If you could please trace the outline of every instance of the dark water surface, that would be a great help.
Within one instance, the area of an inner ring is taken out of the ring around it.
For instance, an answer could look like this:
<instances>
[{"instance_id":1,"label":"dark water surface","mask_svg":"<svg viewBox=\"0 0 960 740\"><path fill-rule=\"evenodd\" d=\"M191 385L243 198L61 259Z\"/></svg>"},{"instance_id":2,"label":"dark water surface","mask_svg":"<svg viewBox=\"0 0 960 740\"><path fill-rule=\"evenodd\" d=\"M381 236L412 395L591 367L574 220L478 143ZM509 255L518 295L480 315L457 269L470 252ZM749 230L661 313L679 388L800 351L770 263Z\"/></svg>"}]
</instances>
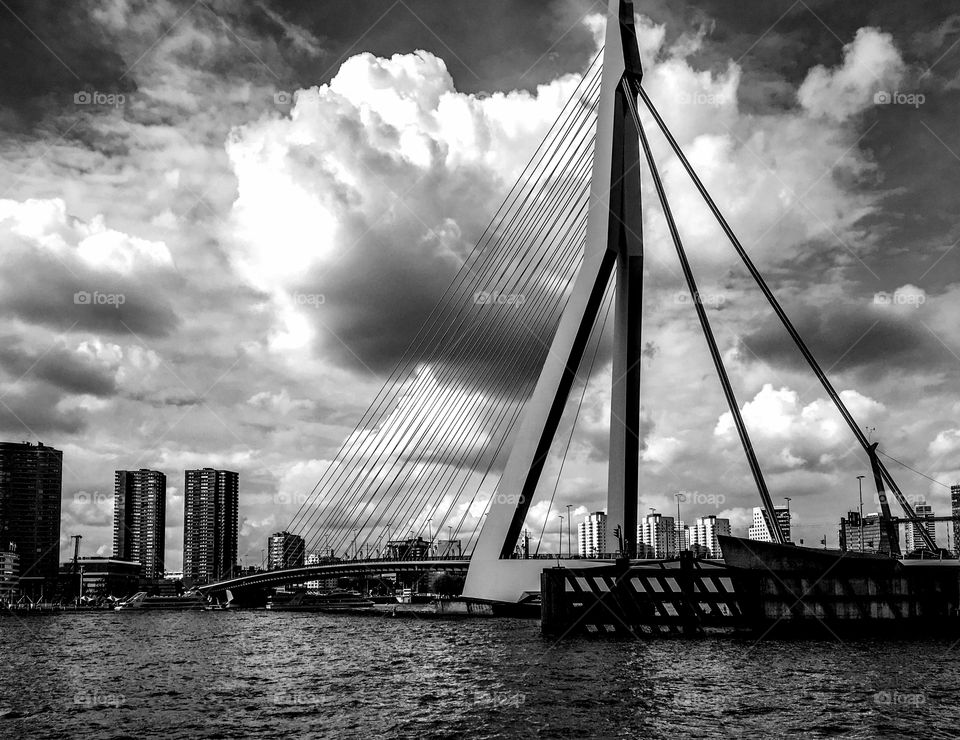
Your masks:
<instances>
[{"instance_id":1,"label":"dark water surface","mask_svg":"<svg viewBox=\"0 0 960 740\"><path fill-rule=\"evenodd\" d=\"M482 737L960 737L960 649L947 640L887 642L796 642L719 638L638 642L553 641L541 637L535 620L489 619L451 621L245 611L165 613L98 613L0 618L0 738L154 737L173 738L256 737Z\"/></svg>"}]
</instances>

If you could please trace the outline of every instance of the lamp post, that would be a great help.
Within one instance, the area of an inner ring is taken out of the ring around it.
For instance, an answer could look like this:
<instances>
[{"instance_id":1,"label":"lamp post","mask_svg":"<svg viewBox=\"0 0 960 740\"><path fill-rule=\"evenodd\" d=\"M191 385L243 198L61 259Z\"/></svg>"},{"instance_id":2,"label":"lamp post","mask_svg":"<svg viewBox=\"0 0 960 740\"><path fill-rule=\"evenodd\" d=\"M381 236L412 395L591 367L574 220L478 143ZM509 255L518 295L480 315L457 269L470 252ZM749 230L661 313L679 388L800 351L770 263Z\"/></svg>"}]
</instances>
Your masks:
<instances>
[{"instance_id":1,"label":"lamp post","mask_svg":"<svg viewBox=\"0 0 960 740\"><path fill-rule=\"evenodd\" d=\"M433 547L432 524L432 517L428 521L428 537L429 541L428 552L428 557L433 555Z\"/></svg>"},{"instance_id":2,"label":"lamp post","mask_svg":"<svg viewBox=\"0 0 960 740\"><path fill-rule=\"evenodd\" d=\"M570 510L573 506L569 504L565 506L567 510L568 536L567 538L568 542L568 557L572 557L571 538L571 519Z\"/></svg>"},{"instance_id":3,"label":"lamp post","mask_svg":"<svg viewBox=\"0 0 960 740\"><path fill-rule=\"evenodd\" d=\"M863 512L862 489L862 480L866 477L862 474L857 476L859 488L859 549L861 553L864 549L863 532Z\"/></svg>"},{"instance_id":4,"label":"lamp post","mask_svg":"<svg viewBox=\"0 0 960 740\"><path fill-rule=\"evenodd\" d=\"M557 515L560 520L559 539L558 546L559 544L559 558L562 558L562 527L564 516L562 515Z\"/></svg>"}]
</instances>

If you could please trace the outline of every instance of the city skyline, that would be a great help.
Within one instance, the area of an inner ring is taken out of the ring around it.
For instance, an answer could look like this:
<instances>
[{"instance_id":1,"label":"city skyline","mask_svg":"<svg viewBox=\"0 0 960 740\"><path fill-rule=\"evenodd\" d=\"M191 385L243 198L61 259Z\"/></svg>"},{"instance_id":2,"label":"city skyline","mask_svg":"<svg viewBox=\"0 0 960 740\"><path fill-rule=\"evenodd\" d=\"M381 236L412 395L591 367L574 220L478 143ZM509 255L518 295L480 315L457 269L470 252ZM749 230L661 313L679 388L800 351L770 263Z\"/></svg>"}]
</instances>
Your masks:
<instances>
[{"instance_id":1,"label":"city skyline","mask_svg":"<svg viewBox=\"0 0 960 740\"><path fill-rule=\"evenodd\" d=\"M404 7L338 22L332 35L317 30L322 11L297 8L281 23L254 10L222 10L250 47L238 46L214 15L191 11L181 27L169 1L139 14L136 34L125 27L130 8L107 12L81 6L64 22L96 33L65 34L28 8L23 21L39 33L64 39L58 61L31 36L9 48L39 76L13 91L14 114L3 123L23 146L9 149L0 222L10 261L1 301L10 336L0 359L0 430L6 439L54 439L65 452L61 559L70 556L70 532L85 531L84 551L107 553L111 528L108 469L140 468L177 471L206 465L238 471L246 484L239 538L240 557L256 557L265 538L291 521L491 214L514 176L595 53L603 20L586 2L568 1L485 13L485 22L514 40L521 64L504 64L501 37L479 39L464 19L450 20L440 42ZM744 199L720 202L773 284L857 416L891 455L947 485L960 481L960 405L955 396L960 339L954 226L942 194L951 191L956 62L930 14L882 2L868 19L831 6L812 13L761 8L749 19L720 3L637 6L642 61L649 90L689 151L713 165L710 177L750 184ZM836 522L852 505L857 474L870 474L820 393L749 292L697 215L683 224L692 255L712 278L702 286L775 499L792 496L803 538L836 540ZM641 494L646 505L670 512L674 490L706 491L726 499L715 511L742 529L758 502L717 389L692 315L668 266L661 223L650 213ZM583 514L603 506L605 442L599 423L607 399L597 383L589 388L557 501ZM170 480L166 561L179 569L184 491ZM942 511L949 507L949 490L897 467L903 488ZM529 530L555 542L558 524L542 499L533 503ZM382 139L361 111L368 110L406 136ZM302 167L300 141L324 153L324 167ZM194 37L206 39L209 56L197 59L183 48ZM91 174L97 170L144 174L123 184ZM102 68L73 77L67 69L102 58ZM693 202L666 170L669 185L684 208ZM340 131L362 131L361 146L345 146ZM416 14L428 24L442 11L426 3ZM756 46L754 22L771 29ZM116 58L98 54L101 42L116 50ZM93 154L108 139L123 145ZM354 33L371 28L359 48ZM483 513L469 510L468 527Z\"/></svg>"}]
</instances>

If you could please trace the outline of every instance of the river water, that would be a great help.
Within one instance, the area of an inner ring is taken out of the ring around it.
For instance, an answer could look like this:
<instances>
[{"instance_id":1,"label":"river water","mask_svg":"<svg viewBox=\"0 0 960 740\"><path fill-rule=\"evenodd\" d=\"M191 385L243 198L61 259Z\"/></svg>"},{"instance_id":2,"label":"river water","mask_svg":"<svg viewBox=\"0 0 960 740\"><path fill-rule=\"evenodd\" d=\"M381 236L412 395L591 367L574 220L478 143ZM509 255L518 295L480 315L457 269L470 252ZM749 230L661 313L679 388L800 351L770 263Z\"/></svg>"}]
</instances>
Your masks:
<instances>
[{"instance_id":1,"label":"river water","mask_svg":"<svg viewBox=\"0 0 960 740\"><path fill-rule=\"evenodd\" d=\"M0 738L156 737L169 738L279 737L375 738L624 737L959 737L960 731L960 647L947 640L824 642L715 638L609 642L582 640L558 642L541 637L536 620L502 619L445 620L237 611L218 612L65 614L28 617L0 616Z\"/></svg>"}]
</instances>

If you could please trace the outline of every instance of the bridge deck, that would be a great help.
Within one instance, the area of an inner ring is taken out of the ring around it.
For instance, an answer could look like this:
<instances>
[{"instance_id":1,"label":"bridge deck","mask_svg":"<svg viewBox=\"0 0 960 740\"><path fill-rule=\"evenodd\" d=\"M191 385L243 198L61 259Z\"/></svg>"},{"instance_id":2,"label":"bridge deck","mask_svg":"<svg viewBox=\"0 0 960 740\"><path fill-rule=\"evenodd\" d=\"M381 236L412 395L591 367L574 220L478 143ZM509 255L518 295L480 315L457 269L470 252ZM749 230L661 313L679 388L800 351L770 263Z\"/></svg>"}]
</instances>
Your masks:
<instances>
[{"instance_id":1,"label":"bridge deck","mask_svg":"<svg viewBox=\"0 0 960 740\"><path fill-rule=\"evenodd\" d=\"M420 572L430 570L449 570L466 571L470 561L468 556L419 560L356 560L317 564L300 567L260 572L197 587L203 593L211 593L249 588L275 587L334 577L382 573L401 573Z\"/></svg>"}]
</instances>

